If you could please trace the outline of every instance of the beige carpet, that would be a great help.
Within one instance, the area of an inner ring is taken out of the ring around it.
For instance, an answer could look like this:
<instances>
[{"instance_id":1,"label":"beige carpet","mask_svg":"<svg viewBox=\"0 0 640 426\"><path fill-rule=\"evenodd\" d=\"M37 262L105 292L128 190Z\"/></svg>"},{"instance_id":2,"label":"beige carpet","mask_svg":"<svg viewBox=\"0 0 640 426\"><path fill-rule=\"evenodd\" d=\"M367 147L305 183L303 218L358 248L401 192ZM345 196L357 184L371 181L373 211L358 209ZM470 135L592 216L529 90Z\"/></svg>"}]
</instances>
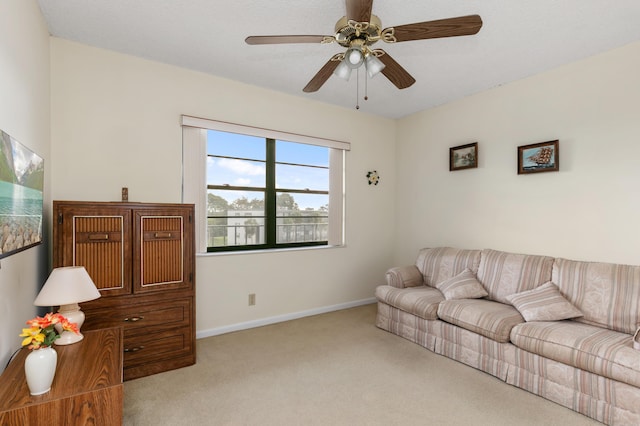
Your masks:
<instances>
[{"instance_id":1,"label":"beige carpet","mask_svg":"<svg viewBox=\"0 0 640 426\"><path fill-rule=\"evenodd\" d=\"M204 339L197 341L197 365L140 379L125 383L124 425L449 425L586 425L598 423L556 404L506 384L484 373L428 351L417 345L374 327L376 304Z\"/></svg>"}]
</instances>

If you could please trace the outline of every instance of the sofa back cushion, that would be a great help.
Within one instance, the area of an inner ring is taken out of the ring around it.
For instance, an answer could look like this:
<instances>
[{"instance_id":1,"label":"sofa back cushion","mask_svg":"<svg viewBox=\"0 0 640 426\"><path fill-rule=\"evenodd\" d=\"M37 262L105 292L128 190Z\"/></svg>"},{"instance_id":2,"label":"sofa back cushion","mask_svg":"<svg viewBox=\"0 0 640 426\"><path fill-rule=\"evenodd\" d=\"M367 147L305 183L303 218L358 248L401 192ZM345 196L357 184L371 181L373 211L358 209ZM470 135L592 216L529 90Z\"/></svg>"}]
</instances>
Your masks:
<instances>
[{"instance_id":1,"label":"sofa back cushion","mask_svg":"<svg viewBox=\"0 0 640 426\"><path fill-rule=\"evenodd\" d=\"M556 259L553 268L552 280L567 299L583 313L583 317L576 319L578 321L633 335L640 323L640 266L634 266L604 263L575 261L563 259Z\"/></svg>"},{"instance_id":2,"label":"sofa back cushion","mask_svg":"<svg viewBox=\"0 0 640 426\"><path fill-rule=\"evenodd\" d=\"M480 250L467 250L443 247L437 248L427 248L420 250L416 262L416 266L423 275L425 285L434 287L439 283L455 276L468 268L475 274L477 271L480 258Z\"/></svg>"},{"instance_id":3,"label":"sofa back cushion","mask_svg":"<svg viewBox=\"0 0 640 426\"><path fill-rule=\"evenodd\" d=\"M489 294L488 299L508 304L507 296L533 289L551 280L551 276L554 258L545 256L516 254L486 249L482 251L477 277Z\"/></svg>"}]
</instances>

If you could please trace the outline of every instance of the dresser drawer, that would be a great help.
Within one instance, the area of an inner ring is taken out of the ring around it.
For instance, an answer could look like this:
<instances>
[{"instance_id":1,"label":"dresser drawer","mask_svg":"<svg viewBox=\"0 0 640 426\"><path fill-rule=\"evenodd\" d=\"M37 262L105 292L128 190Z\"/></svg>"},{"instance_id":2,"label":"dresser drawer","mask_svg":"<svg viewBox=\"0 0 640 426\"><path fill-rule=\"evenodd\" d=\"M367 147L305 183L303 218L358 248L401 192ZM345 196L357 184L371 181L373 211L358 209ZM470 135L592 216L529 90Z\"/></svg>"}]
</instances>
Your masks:
<instances>
[{"instance_id":1,"label":"dresser drawer","mask_svg":"<svg viewBox=\"0 0 640 426\"><path fill-rule=\"evenodd\" d=\"M147 334L151 332L164 330L173 327L184 327L188 329L191 322L192 302L191 298L140 305L120 306L109 309L99 309L87 311L84 329L90 329L107 328L117 326L124 326L125 343L127 338L141 334Z\"/></svg>"},{"instance_id":2,"label":"dresser drawer","mask_svg":"<svg viewBox=\"0 0 640 426\"><path fill-rule=\"evenodd\" d=\"M162 332L148 333L139 336L125 337L124 342L124 361L125 367L133 365L177 356L191 352L191 336L190 329L188 328L172 329L166 330Z\"/></svg>"}]
</instances>

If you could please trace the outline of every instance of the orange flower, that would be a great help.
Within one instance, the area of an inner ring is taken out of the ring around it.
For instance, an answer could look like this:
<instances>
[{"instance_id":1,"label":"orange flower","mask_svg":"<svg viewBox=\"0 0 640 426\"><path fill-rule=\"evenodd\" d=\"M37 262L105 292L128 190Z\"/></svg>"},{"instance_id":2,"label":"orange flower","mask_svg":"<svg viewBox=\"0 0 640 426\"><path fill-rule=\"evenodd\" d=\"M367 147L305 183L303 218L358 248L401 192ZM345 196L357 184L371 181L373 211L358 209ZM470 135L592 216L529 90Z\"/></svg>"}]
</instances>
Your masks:
<instances>
[{"instance_id":1,"label":"orange flower","mask_svg":"<svg viewBox=\"0 0 640 426\"><path fill-rule=\"evenodd\" d=\"M24 338L22 342L22 346L28 346L29 349L38 349L41 347L46 347L51 346L56 339L61 336L54 326L59 323L63 331L67 331L79 333L77 324L69 322L67 318L58 313L48 313L43 317L37 317L25 322L31 328L25 328L19 336Z\"/></svg>"},{"instance_id":2,"label":"orange flower","mask_svg":"<svg viewBox=\"0 0 640 426\"><path fill-rule=\"evenodd\" d=\"M73 323L71 322L66 318L60 315L62 317L62 321L61 322L63 330L69 331L73 332L77 334L79 333L79 329L78 328L77 323Z\"/></svg>"}]
</instances>

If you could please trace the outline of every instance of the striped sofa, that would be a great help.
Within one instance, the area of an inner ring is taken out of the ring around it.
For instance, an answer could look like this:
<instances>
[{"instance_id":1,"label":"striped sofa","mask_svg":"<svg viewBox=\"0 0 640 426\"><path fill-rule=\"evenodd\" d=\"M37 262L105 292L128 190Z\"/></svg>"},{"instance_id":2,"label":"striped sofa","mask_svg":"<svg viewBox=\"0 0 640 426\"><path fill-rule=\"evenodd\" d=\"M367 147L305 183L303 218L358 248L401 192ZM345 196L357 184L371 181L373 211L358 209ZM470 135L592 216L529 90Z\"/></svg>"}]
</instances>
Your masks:
<instances>
[{"instance_id":1,"label":"striped sofa","mask_svg":"<svg viewBox=\"0 0 640 426\"><path fill-rule=\"evenodd\" d=\"M392 268L386 274L387 284L376 288L378 307L376 323L378 327L417 343L434 352L451 358L488 373L508 383L560 404L606 424L617 425L640 425L640 351L633 348L634 335L640 324L640 266L575 261L544 256L525 255L489 250L466 250L450 248L421 249L414 265Z\"/></svg>"}]
</instances>

